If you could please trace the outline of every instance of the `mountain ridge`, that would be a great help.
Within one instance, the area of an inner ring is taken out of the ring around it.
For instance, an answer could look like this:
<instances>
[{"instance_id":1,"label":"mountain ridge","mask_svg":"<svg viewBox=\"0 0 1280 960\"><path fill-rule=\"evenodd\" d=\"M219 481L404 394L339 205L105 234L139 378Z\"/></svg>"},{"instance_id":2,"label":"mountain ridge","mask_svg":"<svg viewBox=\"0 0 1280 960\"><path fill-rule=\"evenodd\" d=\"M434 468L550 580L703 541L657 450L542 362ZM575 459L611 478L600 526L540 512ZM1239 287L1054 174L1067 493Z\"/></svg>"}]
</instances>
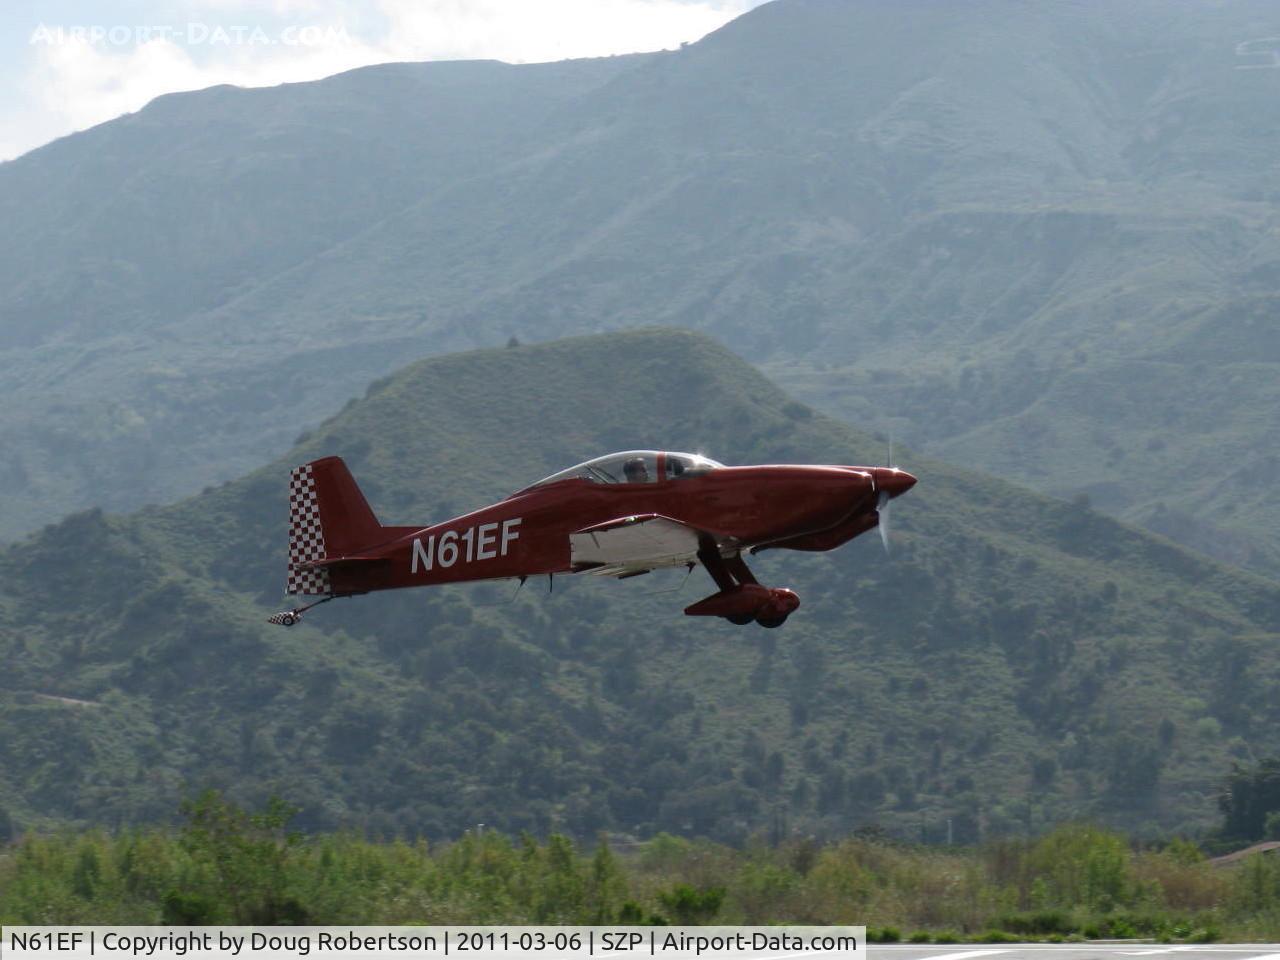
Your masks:
<instances>
[{"instance_id":1,"label":"mountain ridge","mask_svg":"<svg viewBox=\"0 0 1280 960\"><path fill-rule=\"evenodd\" d=\"M984 0L961 15L944 4L788 0L763 6L681 51L528 68L496 65L397 65L276 91L218 92L161 104L192 130L230 131L125 194L74 143L0 167L0 207L17 225L1 255L0 384L34 398L0 419L0 437L19 454L6 471L2 537L91 502L117 509L170 498L250 469L408 356L658 323L710 331L819 409L912 442L917 449L1067 496L1085 493L1103 511L1183 537L1190 546L1277 578L1280 511L1266 494L1277 397L1266 311L1273 297L1275 194L1265 175L1279 109L1248 42L1274 34L1264 2L1041 6ZM74 207L73 168L111 215L65 222L66 245L44 244L21 198L52 196ZM134 150L178 135L145 112L87 133L125 167ZM161 283L186 251L217 250L181 284ZM160 240L135 249L107 242L120 231ZM34 348L21 337L62 331L66 341Z\"/></svg>"}]
</instances>

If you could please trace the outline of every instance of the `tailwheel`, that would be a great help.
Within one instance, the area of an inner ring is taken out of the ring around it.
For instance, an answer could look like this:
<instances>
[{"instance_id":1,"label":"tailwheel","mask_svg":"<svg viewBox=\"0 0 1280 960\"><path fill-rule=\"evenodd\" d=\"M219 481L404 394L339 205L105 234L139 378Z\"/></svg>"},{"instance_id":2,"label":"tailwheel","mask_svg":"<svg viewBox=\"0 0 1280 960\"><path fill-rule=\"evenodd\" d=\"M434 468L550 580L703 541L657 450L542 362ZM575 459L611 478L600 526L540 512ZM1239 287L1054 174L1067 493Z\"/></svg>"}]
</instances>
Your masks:
<instances>
[{"instance_id":1,"label":"tailwheel","mask_svg":"<svg viewBox=\"0 0 1280 960\"><path fill-rule=\"evenodd\" d=\"M335 599L339 596L347 596L351 594L329 594L318 600L304 606L274 614L267 618L267 622L287 627L291 627L298 623L306 611Z\"/></svg>"}]
</instances>

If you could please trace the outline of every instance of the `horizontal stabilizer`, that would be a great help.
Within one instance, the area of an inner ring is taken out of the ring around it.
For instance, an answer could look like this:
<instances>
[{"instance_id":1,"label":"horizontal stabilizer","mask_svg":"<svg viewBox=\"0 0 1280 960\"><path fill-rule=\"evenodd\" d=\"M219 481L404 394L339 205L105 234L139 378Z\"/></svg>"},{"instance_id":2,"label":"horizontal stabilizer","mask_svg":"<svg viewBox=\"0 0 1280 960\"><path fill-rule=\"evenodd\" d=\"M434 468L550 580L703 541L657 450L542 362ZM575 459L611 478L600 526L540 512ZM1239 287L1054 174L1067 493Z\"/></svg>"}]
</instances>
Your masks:
<instances>
[{"instance_id":1,"label":"horizontal stabilizer","mask_svg":"<svg viewBox=\"0 0 1280 960\"><path fill-rule=\"evenodd\" d=\"M335 567L348 565L357 566L362 566L374 564L387 564L391 562L390 558L381 556L363 556L357 555L352 556L328 557L304 563L298 564L298 569L304 570L327 569Z\"/></svg>"}]
</instances>

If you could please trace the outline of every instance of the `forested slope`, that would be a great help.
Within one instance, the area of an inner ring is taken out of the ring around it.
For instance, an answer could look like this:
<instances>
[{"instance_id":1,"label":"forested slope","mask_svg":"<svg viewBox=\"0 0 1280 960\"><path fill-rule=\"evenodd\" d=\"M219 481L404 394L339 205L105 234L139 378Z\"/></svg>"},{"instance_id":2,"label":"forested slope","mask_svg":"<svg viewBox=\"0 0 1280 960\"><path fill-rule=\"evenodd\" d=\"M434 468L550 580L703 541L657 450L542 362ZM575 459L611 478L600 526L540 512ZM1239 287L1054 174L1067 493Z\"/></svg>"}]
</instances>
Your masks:
<instances>
[{"instance_id":1,"label":"forested slope","mask_svg":"<svg viewBox=\"0 0 1280 960\"><path fill-rule=\"evenodd\" d=\"M124 516L81 512L0 553L0 659L6 664L0 701L0 803L19 826L66 819L108 824L169 818L183 791L212 783L247 799L274 791L302 805L304 826L362 825L378 831L454 835L474 823L587 836L601 828L645 834L661 829L738 840L755 831L799 828L825 835L877 824L903 837L944 837L947 817L961 842L1085 815L1141 831L1212 824L1215 792L1232 759L1252 756L1280 735L1280 589L1104 517L1081 504L1043 498L1000 480L898 451L921 483L895 506L895 553L887 559L873 535L825 556L767 552L752 562L762 581L797 589L804 606L777 632L684 618L679 608L712 589L700 570L677 595L678 573L617 582L557 577L555 593L532 581L515 597L509 583L366 596L325 605L291 631L263 623L281 605L288 467L325 454L344 455L384 523L426 522L484 504L560 467L609 450L649 446L699 450L728 462L882 462L884 442L811 412L715 342L686 332L649 330L423 360L376 384L274 464L177 504Z\"/></svg>"},{"instance_id":2,"label":"forested slope","mask_svg":"<svg viewBox=\"0 0 1280 960\"><path fill-rule=\"evenodd\" d=\"M1084 491L1096 506L1273 577L1280 575L1277 443L1276 198L1272 166L1280 120L1271 0L1134 0L1122 4L923 0L779 0L676 52L549 65L399 64L268 90L216 89L161 98L145 109L0 166L0 389L23 400L0 410L0 535L11 537L76 508L163 502L254 469L376 377L412 357L659 322L709 331L810 403L947 459L1070 497Z\"/></svg>"}]
</instances>

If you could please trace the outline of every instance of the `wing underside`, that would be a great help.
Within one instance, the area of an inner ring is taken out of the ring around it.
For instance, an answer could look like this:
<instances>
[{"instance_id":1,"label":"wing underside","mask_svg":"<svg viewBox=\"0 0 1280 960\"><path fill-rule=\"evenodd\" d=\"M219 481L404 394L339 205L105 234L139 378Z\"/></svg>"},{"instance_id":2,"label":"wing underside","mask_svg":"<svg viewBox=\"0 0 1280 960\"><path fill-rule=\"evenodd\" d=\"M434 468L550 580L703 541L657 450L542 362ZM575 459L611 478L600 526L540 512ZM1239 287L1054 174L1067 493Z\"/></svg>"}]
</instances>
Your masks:
<instances>
[{"instance_id":1,"label":"wing underside","mask_svg":"<svg viewBox=\"0 0 1280 960\"><path fill-rule=\"evenodd\" d=\"M574 570L601 576L626 576L664 567L680 566L695 562L700 545L708 534L675 520L658 515L641 515L620 518L570 534L571 558Z\"/></svg>"}]
</instances>

